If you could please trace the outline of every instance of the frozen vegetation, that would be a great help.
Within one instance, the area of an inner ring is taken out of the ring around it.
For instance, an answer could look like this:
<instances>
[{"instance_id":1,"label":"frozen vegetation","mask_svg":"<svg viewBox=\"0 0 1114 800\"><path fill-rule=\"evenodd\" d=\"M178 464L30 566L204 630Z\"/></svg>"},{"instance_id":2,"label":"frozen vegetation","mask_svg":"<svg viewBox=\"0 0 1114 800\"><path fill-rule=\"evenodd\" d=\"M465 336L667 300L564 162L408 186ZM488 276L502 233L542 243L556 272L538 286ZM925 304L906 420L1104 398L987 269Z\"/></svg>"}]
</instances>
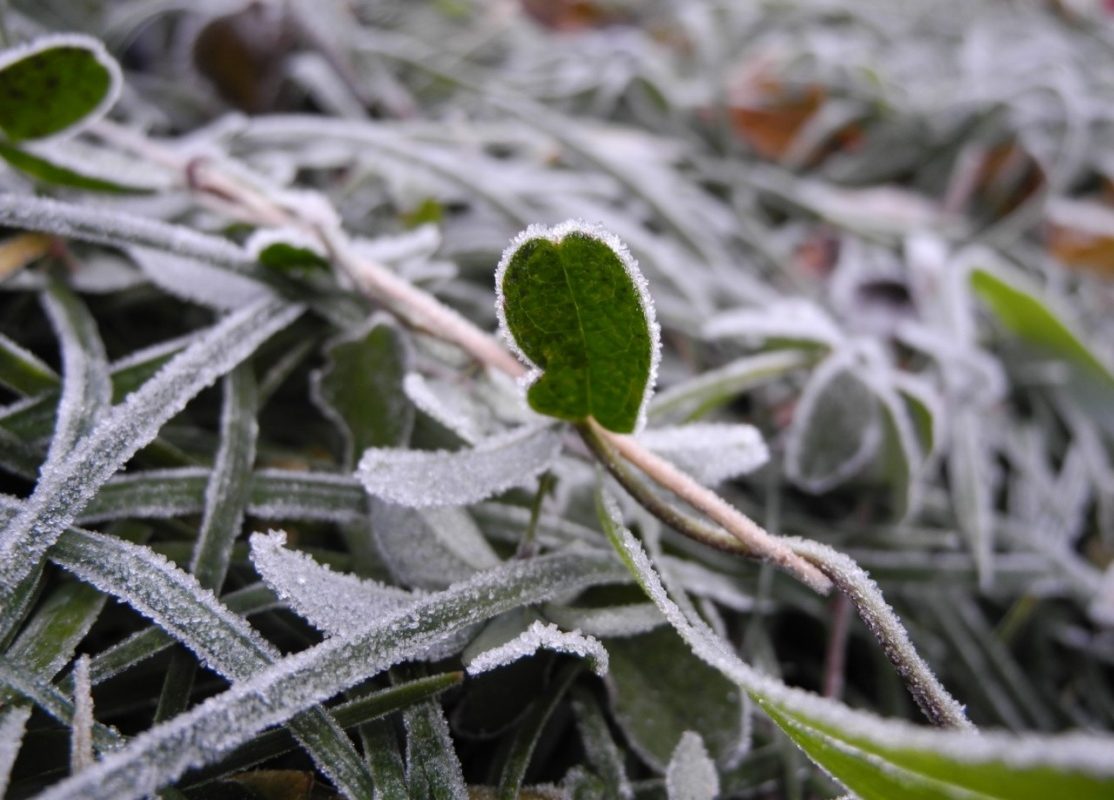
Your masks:
<instances>
[{"instance_id":1,"label":"frozen vegetation","mask_svg":"<svg viewBox=\"0 0 1114 800\"><path fill-rule=\"evenodd\" d=\"M1089 800L1114 797L1114 350L1114 14L1099 0L1005 2L523 0L206 2L0 0L0 797L58 800L143 798L708 800L712 798Z\"/></svg>"}]
</instances>

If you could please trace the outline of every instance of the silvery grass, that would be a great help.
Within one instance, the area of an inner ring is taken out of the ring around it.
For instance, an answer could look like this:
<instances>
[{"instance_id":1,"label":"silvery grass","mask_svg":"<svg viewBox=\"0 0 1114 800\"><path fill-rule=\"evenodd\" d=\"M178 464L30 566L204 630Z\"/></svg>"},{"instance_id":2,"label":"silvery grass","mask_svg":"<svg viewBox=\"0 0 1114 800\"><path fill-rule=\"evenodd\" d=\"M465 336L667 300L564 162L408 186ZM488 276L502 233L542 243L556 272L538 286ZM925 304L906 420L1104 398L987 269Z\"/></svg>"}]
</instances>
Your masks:
<instances>
[{"instance_id":1,"label":"silvery grass","mask_svg":"<svg viewBox=\"0 0 1114 800\"><path fill-rule=\"evenodd\" d=\"M1087 187L1109 159L1110 29L1094 18L1064 22L1047 9L959 3L929 12L858 0L835 29L826 3L697 3L636 13L634 23L561 38L514 13L494 28L485 3L461 18L418 4L289 4L299 49L285 76L295 91L268 116L199 118L218 103L211 87L162 63L137 68L109 119L29 153L148 194L105 194L53 187L6 168L0 175L0 223L40 256L0 283L0 470L0 789L14 796L138 798L166 786L193 795L254 766L312 770L346 797L512 796L535 782L560 796L705 798L762 794L956 797L1101 796L1110 786L1114 593L1102 552L1114 542L1108 286L1058 265L1038 236L1044 219L1091 220ZM496 338L492 280L499 254L521 229L589 218L630 247L647 280L666 347L640 439L577 435L526 410L513 381L524 369ZM753 52L790 87L823 86L823 107L778 161L757 158L718 117L720 88L745 75ZM1046 186L996 218L961 193L978 153L1015 141L1038 163ZM748 559L725 518L680 502L662 460L774 535L814 588L834 583L836 600ZM92 4L111 51L155 31L184 43L217 8L181 13L156 4ZM8 34L29 39L48 26L97 27L67 3L14 4ZM839 248L823 279L800 268L793 254L818 234ZM329 264L283 273L261 261L276 243ZM859 146L825 154L824 143L850 120L869 133ZM69 739L64 757L34 746L44 734ZM654 38L663 18L692 49ZM407 231L402 220L424 204L432 221ZM1025 303L1027 325L1012 325L1006 301ZM806 691L844 684L846 703ZM662 665L646 642L673 655Z\"/></svg>"}]
</instances>

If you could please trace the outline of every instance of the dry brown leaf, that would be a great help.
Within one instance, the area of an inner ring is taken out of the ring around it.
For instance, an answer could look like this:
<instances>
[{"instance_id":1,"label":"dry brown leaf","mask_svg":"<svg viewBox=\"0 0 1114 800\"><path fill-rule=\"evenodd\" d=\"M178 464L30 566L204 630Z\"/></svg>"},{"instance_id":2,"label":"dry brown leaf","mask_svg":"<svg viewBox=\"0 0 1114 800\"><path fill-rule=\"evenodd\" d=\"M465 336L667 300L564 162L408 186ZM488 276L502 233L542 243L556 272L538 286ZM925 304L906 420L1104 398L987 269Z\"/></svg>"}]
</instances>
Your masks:
<instances>
[{"instance_id":1,"label":"dry brown leaf","mask_svg":"<svg viewBox=\"0 0 1114 800\"><path fill-rule=\"evenodd\" d=\"M47 254L52 246L52 238L46 234L32 233L17 234L0 243L0 281L5 280L13 274L39 258Z\"/></svg>"}]
</instances>

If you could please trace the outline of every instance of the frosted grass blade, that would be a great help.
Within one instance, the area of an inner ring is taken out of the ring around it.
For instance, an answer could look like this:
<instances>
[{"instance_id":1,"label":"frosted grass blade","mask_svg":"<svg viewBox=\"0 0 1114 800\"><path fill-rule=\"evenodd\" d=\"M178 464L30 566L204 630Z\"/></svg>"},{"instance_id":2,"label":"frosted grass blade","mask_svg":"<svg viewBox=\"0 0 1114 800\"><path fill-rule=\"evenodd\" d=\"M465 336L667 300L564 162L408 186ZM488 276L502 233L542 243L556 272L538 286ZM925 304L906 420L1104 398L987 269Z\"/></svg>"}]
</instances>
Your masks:
<instances>
[{"instance_id":1,"label":"frosted grass blade","mask_svg":"<svg viewBox=\"0 0 1114 800\"><path fill-rule=\"evenodd\" d=\"M94 321L86 306L55 274L49 280L43 303L60 343L63 365L61 393L56 415L55 430L42 472L53 470L102 415L111 402L112 390L106 354Z\"/></svg>"},{"instance_id":2,"label":"frosted grass blade","mask_svg":"<svg viewBox=\"0 0 1114 800\"><path fill-rule=\"evenodd\" d=\"M341 523L358 523L366 518L368 498L361 485L351 476L319 472L304 472L292 470L263 469L255 472L252 478L248 514L270 520L294 519L307 520L326 520ZM126 518L164 518L202 513L204 506L204 495L211 471L203 467L184 467L175 469L139 471L119 475L106 482L77 518L81 524Z\"/></svg>"},{"instance_id":3,"label":"frosted grass blade","mask_svg":"<svg viewBox=\"0 0 1114 800\"><path fill-rule=\"evenodd\" d=\"M187 769L209 763L271 725L281 723L308 706L324 700L428 646L458 628L478 622L513 608L602 583L623 582L626 576L610 557L568 553L504 565L421 601L401 613L376 622L353 637L335 637L285 659L172 720L136 736L122 751L108 756L83 773L54 785L40 796L40 800L130 800L144 796L181 775Z\"/></svg>"},{"instance_id":4,"label":"frosted grass blade","mask_svg":"<svg viewBox=\"0 0 1114 800\"><path fill-rule=\"evenodd\" d=\"M69 529L50 552L52 560L107 593L123 599L189 648L205 666L234 681L245 681L280 659L280 652L253 630L243 618L232 613L192 577L149 549L98 534ZM325 774L352 797L360 797L371 785L365 769L351 744L333 720L322 709L313 709L291 721L291 727Z\"/></svg>"},{"instance_id":5,"label":"frosted grass blade","mask_svg":"<svg viewBox=\"0 0 1114 800\"><path fill-rule=\"evenodd\" d=\"M535 621L526 630L506 642L482 651L471 658L466 665L469 675L475 675L513 663L519 659L533 656L540 648L576 656L587 660L596 674L602 677L608 673L608 655L602 644L593 637L585 635L578 631L562 632L556 625Z\"/></svg>"},{"instance_id":6,"label":"frosted grass blade","mask_svg":"<svg viewBox=\"0 0 1114 800\"><path fill-rule=\"evenodd\" d=\"M252 273L254 267L246 252L228 240L203 234L187 227L68 202L25 195L0 194L0 224L19 229L39 231L67 238L118 247L133 245L152 247L236 271Z\"/></svg>"},{"instance_id":7,"label":"frosted grass blade","mask_svg":"<svg viewBox=\"0 0 1114 800\"><path fill-rule=\"evenodd\" d=\"M227 316L167 364L157 374L113 409L57 467L45 474L17 516L0 533L0 606L9 603L15 588L38 565L44 553L93 496L99 486L109 479L130 456L155 437L162 425L182 409L191 398L253 352L267 338L293 321L301 312L301 307L268 299Z\"/></svg>"},{"instance_id":8,"label":"frosted grass blade","mask_svg":"<svg viewBox=\"0 0 1114 800\"><path fill-rule=\"evenodd\" d=\"M405 710L403 720L406 733L407 783L411 800L468 800L469 795L445 717L439 704L432 700Z\"/></svg>"}]
</instances>

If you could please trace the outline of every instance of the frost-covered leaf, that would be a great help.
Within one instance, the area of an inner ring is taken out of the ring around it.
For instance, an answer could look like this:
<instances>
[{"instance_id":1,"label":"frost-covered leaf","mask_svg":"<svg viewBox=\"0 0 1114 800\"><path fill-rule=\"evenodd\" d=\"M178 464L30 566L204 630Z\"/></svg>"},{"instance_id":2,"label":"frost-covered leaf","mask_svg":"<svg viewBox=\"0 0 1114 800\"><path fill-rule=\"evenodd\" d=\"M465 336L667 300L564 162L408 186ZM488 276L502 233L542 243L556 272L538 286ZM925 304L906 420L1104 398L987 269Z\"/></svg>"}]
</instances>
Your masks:
<instances>
[{"instance_id":1,"label":"frost-covered leaf","mask_svg":"<svg viewBox=\"0 0 1114 800\"><path fill-rule=\"evenodd\" d=\"M474 675L503 666L532 655L541 649L574 655L588 660L596 674L603 676L608 672L608 653L599 641L578 631L562 631L555 625L534 621L526 630L503 643L482 651L472 657L466 665L469 674Z\"/></svg>"},{"instance_id":2,"label":"frost-covered leaf","mask_svg":"<svg viewBox=\"0 0 1114 800\"><path fill-rule=\"evenodd\" d=\"M727 403L739 394L808 365L814 359L807 351L787 349L763 353L738 359L718 368L705 371L690 379L662 390L652 400L649 411L652 420L692 420L719 406Z\"/></svg>"},{"instance_id":3,"label":"frost-covered leaf","mask_svg":"<svg viewBox=\"0 0 1114 800\"><path fill-rule=\"evenodd\" d=\"M168 722L135 736L123 749L108 756L80 774L56 784L42 794L42 800L131 800L144 796L181 775L187 769L208 763L257 733L415 654L457 629L520 606L540 602L557 594L622 580L626 577L611 559L596 555L574 554L541 557L504 565L418 602L406 610L383 619L352 637L337 636L285 659Z\"/></svg>"},{"instance_id":4,"label":"frost-covered leaf","mask_svg":"<svg viewBox=\"0 0 1114 800\"><path fill-rule=\"evenodd\" d=\"M851 358L843 353L828 358L816 368L798 402L788 436L785 469L789 478L804 489L816 493L827 491L856 473L874 456L881 439L881 427L877 400L869 386L858 374L859 369Z\"/></svg>"},{"instance_id":5,"label":"frost-covered leaf","mask_svg":"<svg viewBox=\"0 0 1114 800\"><path fill-rule=\"evenodd\" d=\"M1018 735L920 728L901 721L886 720L783 684L742 662L727 643L701 622L688 618L669 598L645 552L621 522L613 502L605 498L603 520L607 534L636 579L696 655L746 690L808 755L863 800L890 800L895 797L951 798L966 800L974 796L1007 800L1033 800L1066 792L1073 797L1099 799L1114 789L1114 764L1107 757L1114 740L1104 736L1077 734L1058 736Z\"/></svg>"},{"instance_id":6,"label":"frost-covered leaf","mask_svg":"<svg viewBox=\"0 0 1114 800\"><path fill-rule=\"evenodd\" d=\"M335 572L307 554L286 548L283 534L253 537L251 543L252 561L259 574L291 608L322 631L331 635L351 634L381 617L395 613L419 599L423 595L353 575Z\"/></svg>"},{"instance_id":7,"label":"frost-covered leaf","mask_svg":"<svg viewBox=\"0 0 1114 800\"><path fill-rule=\"evenodd\" d=\"M514 487L526 485L551 465L561 449L561 434L550 427L524 426L485 440L473 448L454 452L371 448L365 451L357 470L357 476L370 494L396 504L413 508L470 505Z\"/></svg>"},{"instance_id":8,"label":"frost-covered leaf","mask_svg":"<svg viewBox=\"0 0 1114 800\"><path fill-rule=\"evenodd\" d=\"M575 220L551 228L532 226L517 236L505 251L496 273L497 307L501 328L532 371L528 379L527 400L537 412L573 422L592 417L609 430L629 433L641 427L656 376L660 348L658 328L646 283L625 245L605 230Z\"/></svg>"},{"instance_id":9,"label":"frost-covered leaf","mask_svg":"<svg viewBox=\"0 0 1114 800\"><path fill-rule=\"evenodd\" d=\"M251 303L274 297L275 293L266 285L246 275L231 271L192 257L150 247L133 246L126 249L129 255L151 282L169 293L186 300L220 310L233 310Z\"/></svg>"},{"instance_id":10,"label":"frost-covered leaf","mask_svg":"<svg viewBox=\"0 0 1114 800\"><path fill-rule=\"evenodd\" d=\"M836 349L843 343L846 337L827 313L818 306L808 301L797 299L787 299L768 304L761 308L746 308L730 310L717 315L704 324L702 331L703 336L710 339L736 339L748 344L756 345L761 343L810 345Z\"/></svg>"},{"instance_id":11,"label":"frost-covered leaf","mask_svg":"<svg viewBox=\"0 0 1114 800\"><path fill-rule=\"evenodd\" d=\"M494 566L499 560L482 533L467 511L454 507L423 509L411 509L371 499L370 521L377 548L392 574L400 584L422 588L442 588L453 582L465 579L476 571Z\"/></svg>"},{"instance_id":12,"label":"frost-covered leaf","mask_svg":"<svg viewBox=\"0 0 1114 800\"><path fill-rule=\"evenodd\" d=\"M703 483L716 484L754 471L768 461L769 453L760 432L752 426L744 424L714 423L694 423L681 426L646 429L637 438L645 446L663 456Z\"/></svg>"},{"instance_id":13,"label":"frost-covered leaf","mask_svg":"<svg viewBox=\"0 0 1114 800\"><path fill-rule=\"evenodd\" d=\"M64 133L73 133L102 116L115 102L122 81L119 67L98 40L81 34L43 36L27 44L0 52L0 129L10 141L39 139Z\"/></svg>"},{"instance_id":14,"label":"frost-covered leaf","mask_svg":"<svg viewBox=\"0 0 1114 800\"><path fill-rule=\"evenodd\" d=\"M638 754L657 770L665 770L683 732L687 730L700 732L717 761L729 759L739 747L741 734L741 695L736 686L696 658L680 638L669 628L662 627L639 636L608 640L606 646L611 657L608 681L615 718Z\"/></svg>"},{"instance_id":15,"label":"frost-covered leaf","mask_svg":"<svg viewBox=\"0 0 1114 800\"><path fill-rule=\"evenodd\" d=\"M470 398L461 386L427 379L419 373L408 373L403 382L403 389L407 397L416 408L458 436L466 443L474 445L483 439L491 420L483 420L481 407Z\"/></svg>"},{"instance_id":16,"label":"frost-covered leaf","mask_svg":"<svg viewBox=\"0 0 1114 800\"><path fill-rule=\"evenodd\" d=\"M108 480L131 455L154 438L161 426L183 408L191 398L253 352L268 337L294 320L301 312L301 307L277 301L264 301L246 307L222 320L185 350L176 355L159 373L113 408L55 468L45 473L34 491L15 518L0 533L0 602L7 603L16 586L35 568L43 554L94 495L98 487Z\"/></svg>"},{"instance_id":17,"label":"frost-covered leaf","mask_svg":"<svg viewBox=\"0 0 1114 800\"><path fill-rule=\"evenodd\" d=\"M399 446L407 443L413 426L414 410L402 391L401 385L411 358L404 334L384 317L373 317L366 327L327 344L328 364L313 375L313 396L317 404L343 434L345 447L343 464L352 465L357 456L369 448Z\"/></svg>"},{"instance_id":18,"label":"frost-covered leaf","mask_svg":"<svg viewBox=\"0 0 1114 800\"><path fill-rule=\"evenodd\" d=\"M720 790L718 774L699 734L687 730L681 737L671 757L666 772L666 785L668 800L714 800Z\"/></svg>"}]
</instances>

